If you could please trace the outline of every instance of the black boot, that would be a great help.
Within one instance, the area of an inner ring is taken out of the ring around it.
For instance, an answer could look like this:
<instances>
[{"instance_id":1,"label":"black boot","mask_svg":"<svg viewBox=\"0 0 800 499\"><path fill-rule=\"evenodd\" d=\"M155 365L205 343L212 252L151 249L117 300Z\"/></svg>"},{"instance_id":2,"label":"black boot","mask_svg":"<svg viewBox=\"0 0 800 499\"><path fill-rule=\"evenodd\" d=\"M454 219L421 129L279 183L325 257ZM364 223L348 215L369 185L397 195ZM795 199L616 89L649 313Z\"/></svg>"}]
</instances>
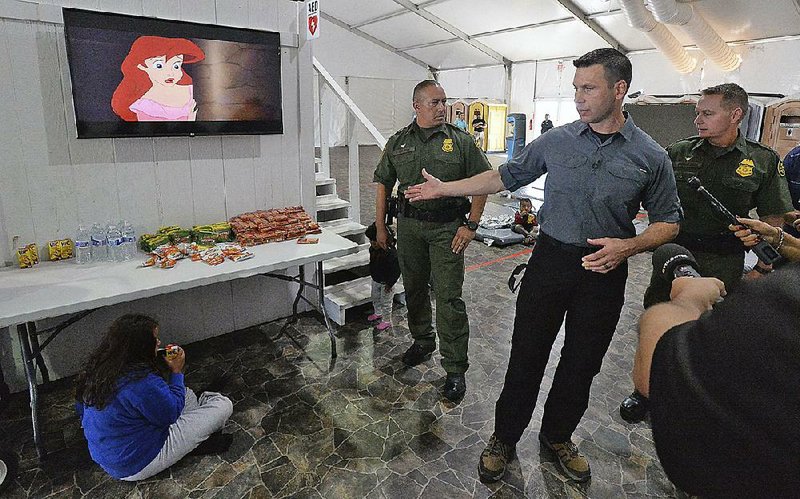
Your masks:
<instances>
[{"instance_id":1,"label":"black boot","mask_svg":"<svg viewBox=\"0 0 800 499\"><path fill-rule=\"evenodd\" d=\"M629 423L639 423L647 417L649 401L649 399L634 389L631 395L625 398L620 405L619 410L621 418Z\"/></svg>"},{"instance_id":2,"label":"black boot","mask_svg":"<svg viewBox=\"0 0 800 499\"><path fill-rule=\"evenodd\" d=\"M443 395L452 402L458 402L464 397L466 390L465 373L448 373L447 375L445 384L443 390Z\"/></svg>"},{"instance_id":3,"label":"black boot","mask_svg":"<svg viewBox=\"0 0 800 499\"><path fill-rule=\"evenodd\" d=\"M409 366L415 366L430 358L432 353L435 349L435 345L423 346L416 342L414 342L410 348L405 352L402 358L403 363Z\"/></svg>"}]
</instances>

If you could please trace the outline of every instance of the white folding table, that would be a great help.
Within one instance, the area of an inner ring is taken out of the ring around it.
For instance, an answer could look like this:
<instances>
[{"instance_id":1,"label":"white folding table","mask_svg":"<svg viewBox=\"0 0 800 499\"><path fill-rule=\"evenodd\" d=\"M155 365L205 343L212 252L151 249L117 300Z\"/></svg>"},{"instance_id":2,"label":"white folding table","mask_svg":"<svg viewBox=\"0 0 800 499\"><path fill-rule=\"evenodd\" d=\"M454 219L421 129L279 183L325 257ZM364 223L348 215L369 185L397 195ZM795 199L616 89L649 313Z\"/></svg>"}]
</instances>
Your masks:
<instances>
[{"instance_id":1,"label":"white folding table","mask_svg":"<svg viewBox=\"0 0 800 499\"><path fill-rule=\"evenodd\" d=\"M172 269L141 268L136 261L76 265L73 260L57 262L43 262L29 269L8 268L0 270L0 327L16 328L22 352L25 373L29 388L34 441L40 460L47 455L40 430L36 378L37 363L45 383L50 378L40 352L65 328L101 307L210 284L259 275L264 275L299 284L293 307L292 317L296 319L298 303L302 299L321 312L331 341L331 357L336 358L336 343L332 327L324 308L324 275L322 261L358 252L357 244L328 230L322 230L317 244L299 244L294 240L257 246L247 249L256 255L250 259L238 262L228 261L213 267L202 262L181 261ZM75 314L57 326L37 332L36 320ZM316 283L306 281L304 266L316 263ZM307 286L316 290L318 304L311 303L303 294ZM300 267L297 276L273 273L294 267ZM49 337L40 344L38 336L48 333Z\"/></svg>"}]
</instances>

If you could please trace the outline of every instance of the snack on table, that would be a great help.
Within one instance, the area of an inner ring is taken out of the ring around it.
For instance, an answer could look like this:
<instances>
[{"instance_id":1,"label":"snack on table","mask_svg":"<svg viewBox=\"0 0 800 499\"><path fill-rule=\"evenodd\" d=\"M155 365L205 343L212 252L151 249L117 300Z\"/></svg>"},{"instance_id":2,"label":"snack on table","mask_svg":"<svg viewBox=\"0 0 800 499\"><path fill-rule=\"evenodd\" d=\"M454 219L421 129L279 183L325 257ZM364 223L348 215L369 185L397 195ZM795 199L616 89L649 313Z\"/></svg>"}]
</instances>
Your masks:
<instances>
[{"instance_id":1,"label":"snack on table","mask_svg":"<svg viewBox=\"0 0 800 499\"><path fill-rule=\"evenodd\" d=\"M188 243L192 242L192 231L187 229L183 229L178 226L168 226L159 228L157 234L167 235L170 241L174 244L184 243Z\"/></svg>"},{"instance_id":2,"label":"snack on table","mask_svg":"<svg viewBox=\"0 0 800 499\"><path fill-rule=\"evenodd\" d=\"M140 238L140 246L142 250L149 253L159 246L171 243L168 234L143 234Z\"/></svg>"},{"instance_id":3,"label":"snack on table","mask_svg":"<svg viewBox=\"0 0 800 499\"><path fill-rule=\"evenodd\" d=\"M31 243L20 248L17 251L18 260L20 268L29 268L34 265L39 263L38 249L35 243Z\"/></svg>"},{"instance_id":4,"label":"snack on table","mask_svg":"<svg viewBox=\"0 0 800 499\"><path fill-rule=\"evenodd\" d=\"M297 243L300 244L316 244L319 242L319 238L315 237L303 237L299 239L298 239Z\"/></svg>"},{"instance_id":5,"label":"snack on table","mask_svg":"<svg viewBox=\"0 0 800 499\"><path fill-rule=\"evenodd\" d=\"M227 242L233 240L233 235L230 224L224 222L207 225L194 226L192 229L192 240L202 246L211 246L216 243Z\"/></svg>"},{"instance_id":6,"label":"snack on table","mask_svg":"<svg viewBox=\"0 0 800 499\"><path fill-rule=\"evenodd\" d=\"M245 246L250 246L272 242L277 242L299 238L307 234L321 233L321 227L299 206L285 208L259 211L244 213L232 218L230 224L236 236L236 241Z\"/></svg>"},{"instance_id":7,"label":"snack on table","mask_svg":"<svg viewBox=\"0 0 800 499\"><path fill-rule=\"evenodd\" d=\"M72 239L62 239L48 242L49 257L51 261L66 259L73 257L74 252Z\"/></svg>"}]
</instances>

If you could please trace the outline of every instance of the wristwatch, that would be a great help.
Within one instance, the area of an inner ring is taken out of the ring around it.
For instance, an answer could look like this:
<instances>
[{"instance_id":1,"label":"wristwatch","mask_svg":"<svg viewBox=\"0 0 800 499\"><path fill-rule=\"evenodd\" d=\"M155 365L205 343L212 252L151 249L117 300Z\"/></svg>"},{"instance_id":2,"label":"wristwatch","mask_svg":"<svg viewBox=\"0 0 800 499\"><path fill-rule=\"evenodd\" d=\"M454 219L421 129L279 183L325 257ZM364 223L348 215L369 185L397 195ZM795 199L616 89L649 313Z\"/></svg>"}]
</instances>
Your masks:
<instances>
[{"instance_id":1,"label":"wristwatch","mask_svg":"<svg viewBox=\"0 0 800 499\"><path fill-rule=\"evenodd\" d=\"M478 228L478 223L474 221L468 220L467 220L462 224L465 226L470 230L475 232Z\"/></svg>"}]
</instances>

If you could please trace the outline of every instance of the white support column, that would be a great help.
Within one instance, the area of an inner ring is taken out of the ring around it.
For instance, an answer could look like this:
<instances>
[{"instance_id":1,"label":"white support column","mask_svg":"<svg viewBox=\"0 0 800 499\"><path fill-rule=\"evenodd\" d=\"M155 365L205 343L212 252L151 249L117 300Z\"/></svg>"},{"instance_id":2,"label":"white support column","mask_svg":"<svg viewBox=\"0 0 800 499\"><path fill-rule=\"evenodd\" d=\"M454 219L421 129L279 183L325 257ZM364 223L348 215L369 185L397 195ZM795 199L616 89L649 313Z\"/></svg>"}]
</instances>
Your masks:
<instances>
[{"instance_id":1,"label":"white support column","mask_svg":"<svg viewBox=\"0 0 800 499\"><path fill-rule=\"evenodd\" d=\"M352 113L348 113L348 142L349 164L349 171L348 175L349 185L350 219L357 223L361 223L360 212L360 179L359 156L359 150L357 129L359 121L354 117ZM349 96L349 76L345 81L345 88Z\"/></svg>"},{"instance_id":2,"label":"white support column","mask_svg":"<svg viewBox=\"0 0 800 499\"><path fill-rule=\"evenodd\" d=\"M321 166L320 171L326 178L330 178L330 168L329 133L330 124L327 115L324 110L324 88L326 84L325 79L317 73L318 85L319 119L320 148Z\"/></svg>"}]
</instances>

